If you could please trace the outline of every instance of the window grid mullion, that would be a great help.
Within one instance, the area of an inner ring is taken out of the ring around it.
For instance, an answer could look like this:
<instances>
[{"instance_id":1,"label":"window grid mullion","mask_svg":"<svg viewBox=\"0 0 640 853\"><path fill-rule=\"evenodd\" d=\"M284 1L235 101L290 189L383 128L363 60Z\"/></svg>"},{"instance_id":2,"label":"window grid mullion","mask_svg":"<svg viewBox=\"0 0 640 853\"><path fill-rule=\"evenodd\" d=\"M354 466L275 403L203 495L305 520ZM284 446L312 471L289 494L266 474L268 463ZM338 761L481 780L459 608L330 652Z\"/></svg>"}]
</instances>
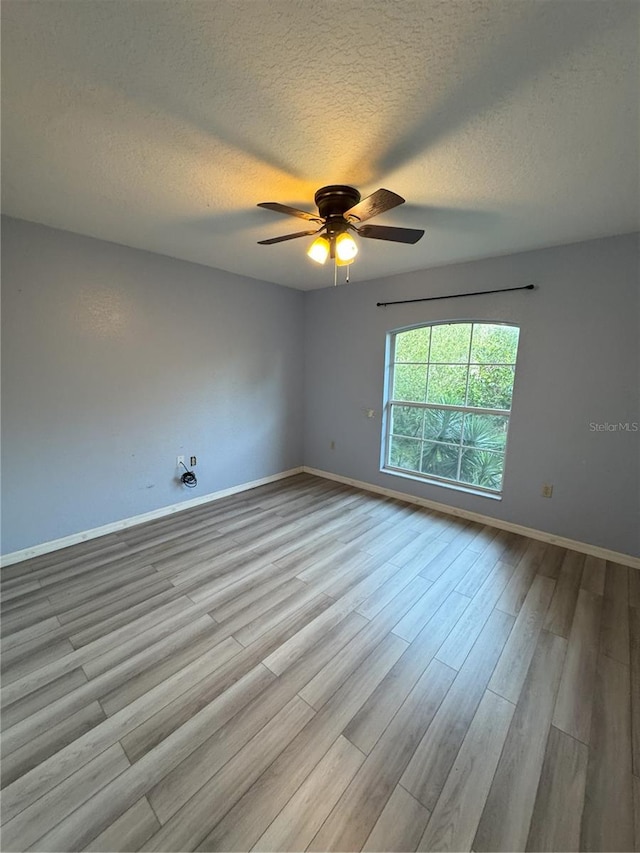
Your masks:
<instances>
[{"instance_id":1,"label":"window grid mullion","mask_svg":"<svg viewBox=\"0 0 640 853\"><path fill-rule=\"evenodd\" d=\"M429 332L429 342L427 354L425 389L425 395L424 399L426 404L428 395L430 376L431 352L433 336L433 327L430 327ZM420 452L420 472L422 470L424 450L426 438L425 434L426 426L426 418L423 413L422 428L422 440Z\"/></svg>"},{"instance_id":2,"label":"window grid mullion","mask_svg":"<svg viewBox=\"0 0 640 853\"><path fill-rule=\"evenodd\" d=\"M469 345L466 375L464 402L466 407L468 403L468 395L471 358L471 354L475 327L475 323L472 323ZM460 434L457 471L456 479L460 481L461 477L462 455L463 450L464 432L466 420L466 413L463 413Z\"/></svg>"},{"instance_id":3,"label":"window grid mullion","mask_svg":"<svg viewBox=\"0 0 640 853\"><path fill-rule=\"evenodd\" d=\"M430 374L431 360L431 353L433 337L433 327L431 327L429 334L429 343L427 355L427 375L425 391L425 404L427 401L429 390ZM424 420L423 422L423 441L424 439Z\"/></svg>"},{"instance_id":4,"label":"window grid mullion","mask_svg":"<svg viewBox=\"0 0 640 853\"><path fill-rule=\"evenodd\" d=\"M464 404L467 405L468 401L468 391L469 381L471 349L472 348L473 336L475 326L472 322L471 334L470 335L468 355L467 364L466 380L465 389ZM461 439L462 442L462 436Z\"/></svg>"},{"instance_id":5,"label":"window grid mullion","mask_svg":"<svg viewBox=\"0 0 640 853\"><path fill-rule=\"evenodd\" d=\"M463 366L468 363L462 362L429 362L425 361L411 362L393 361L394 366L417 366L433 364L443 366ZM480 367L514 367L516 362L470 362L469 360L468 364Z\"/></svg>"},{"instance_id":6,"label":"window grid mullion","mask_svg":"<svg viewBox=\"0 0 640 853\"><path fill-rule=\"evenodd\" d=\"M457 406L445 404L422 403L414 401L394 400L389 401L391 406L397 406L430 409L456 411L463 413L474 414L481 414L501 416L509 416L512 410L500 409L486 409L477 407Z\"/></svg>"}]
</instances>

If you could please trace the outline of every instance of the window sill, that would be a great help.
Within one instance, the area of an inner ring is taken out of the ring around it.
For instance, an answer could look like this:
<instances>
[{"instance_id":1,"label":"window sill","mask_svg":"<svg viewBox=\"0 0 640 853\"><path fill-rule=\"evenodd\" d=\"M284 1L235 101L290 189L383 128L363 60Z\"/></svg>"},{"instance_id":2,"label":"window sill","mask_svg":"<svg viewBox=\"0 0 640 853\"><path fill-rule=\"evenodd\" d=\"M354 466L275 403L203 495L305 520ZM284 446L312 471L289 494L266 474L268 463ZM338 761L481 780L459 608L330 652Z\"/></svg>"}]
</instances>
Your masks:
<instances>
[{"instance_id":1,"label":"window sill","mask_svg":"<svg viewBox=\"0 0 640 853\"><path fill-rule=\"evenodd\" d=\"M385 474L420 483L438 487L499 501L502 501L502 493L496 493L478 489L468 486L415 475L400 470L387 467L383 467L379 470Z\"/></svg>"}]
</instances>

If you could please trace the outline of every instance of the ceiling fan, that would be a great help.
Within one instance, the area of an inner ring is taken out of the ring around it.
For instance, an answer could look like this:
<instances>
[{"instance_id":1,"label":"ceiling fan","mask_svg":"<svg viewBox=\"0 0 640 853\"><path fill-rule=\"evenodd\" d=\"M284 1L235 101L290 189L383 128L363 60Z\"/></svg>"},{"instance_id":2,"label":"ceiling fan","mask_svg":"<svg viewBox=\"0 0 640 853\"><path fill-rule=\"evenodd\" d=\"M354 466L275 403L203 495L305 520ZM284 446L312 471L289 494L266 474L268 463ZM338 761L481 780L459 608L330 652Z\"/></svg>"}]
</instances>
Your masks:
<instances>
[{"instance_id":1,"label":"ceiling fan","mask_svg":"<svg viewBox=\"0 0 640 853\"><path fill-rule=\"evenodd\" d=\"M309 235L318 235L306 253L315 261L322 264L329 258L335 259L337 266L345 266L352 263L358 251L357 245L350 233L354 233L361 237L410 244L414 244L424 235L424 230L374 225L359 225L371 218L404 203L405 199L388 189L379 189L363 200L358 190L347 185L331 185L320 188L315 194L314 198L318 211L318 215L275 202L263 202L256 206L303 219L316 226L307 230L259 241L263 245L269 245Z\"/></svg>"}]
</instances>

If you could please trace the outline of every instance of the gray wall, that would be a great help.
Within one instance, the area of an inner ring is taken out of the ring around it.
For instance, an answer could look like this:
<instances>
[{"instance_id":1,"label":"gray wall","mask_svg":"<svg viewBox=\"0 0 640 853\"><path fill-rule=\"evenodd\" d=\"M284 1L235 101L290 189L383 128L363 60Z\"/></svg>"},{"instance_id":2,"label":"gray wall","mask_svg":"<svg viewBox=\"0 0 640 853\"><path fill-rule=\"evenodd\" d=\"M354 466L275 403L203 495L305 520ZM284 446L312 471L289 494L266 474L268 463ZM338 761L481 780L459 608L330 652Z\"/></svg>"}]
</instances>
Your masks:
<instances>
[{"instance_id":1,"label":"gray wall","mask_svg":"<svg viewBox=\"0 0 640 853\"><path fill-rule=\"evenodd\" d=\"M306 370L305 465L622 552L640 555L640 432L593 432L589 423L639 422L640 416L638 235L628 235L400 275L395 277L312 292L306 295ZM500 320L520 324L521 330L503 497L501 502L379 472L382 397L386 332L401 326L450 320ZM536 283L538 290L381 308L375 302L515 286ZM540 497L543 482L555 485L552 499ZM362 409L375 408L376 418L368 419Z\"/></svg>"},{"instance_id":2,"label":"gray wall","mask_svg":"<svg viewBox=\"0 0 640 853\"><path fill-rule=\"evenodd\" d=\"M3 218L2 453L2 550L3 554L267 476L302 464L303 294L286 288L13 219ZM176 455L197 455L198 487L190 491L176 481Z\"/></svg>"},{"instance_id":3,"label":"gray wall","mask_svg":"<svg viewBox=\"0 0 640 853\"><path fill-rule=\"evenodd\" d=\"M237 485L303 464L619 551L640 554L640 432L592 432L589 423L640 422L638 238L631 235L423 271L360 284L303 293L200 266L3 217L2 456L2 554ZM521 340L502 502L380 473L379 466L385 339L389 329L447 319L494 319L520 324ZM537 291L377 309L375 302L531 283L539 285ZM176 482L175 456L197 454L199 487L189 491ZM554 483L552 500L540 497L542 482ZM376 418L366 418L365 408L376 409Z\"/></svg>"}]
</instances>

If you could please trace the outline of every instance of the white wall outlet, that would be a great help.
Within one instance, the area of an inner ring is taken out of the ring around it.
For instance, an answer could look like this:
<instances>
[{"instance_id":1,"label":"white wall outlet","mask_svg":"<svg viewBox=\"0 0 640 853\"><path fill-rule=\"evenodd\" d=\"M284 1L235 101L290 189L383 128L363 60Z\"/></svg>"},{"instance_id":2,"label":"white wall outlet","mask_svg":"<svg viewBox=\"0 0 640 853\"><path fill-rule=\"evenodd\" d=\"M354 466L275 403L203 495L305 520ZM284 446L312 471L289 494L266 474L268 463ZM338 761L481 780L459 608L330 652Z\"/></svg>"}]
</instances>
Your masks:
<instances>
[{"instance_id":1,"label":"white wall outlet","mask_svg":"<svg viewBox=\"0 0 640 853\"><path fill-rule=\"evenodd\" d=\"M190 458L190 466L192 467L196 466L197 462L197 459L195 455L192 455Z\"/></svg>"},{"instance_id":2,"label":"white wall outlet","mask_svg":"<svg viewBox=\"0 0 640 853\"><path fill-rule=\"evenodd\" d=\"M185 457L184 455L178 455L177 458L176 463L176 467L180 467L184 463Z\"/></svg>"},{"instance_id":3,"label":"white wall outlet","mask_svg":"<svg viewBox=\"0 0 640 853\"><path fill-rule=\"evenodd\" d=\"M331 450L335 450L335 441L333 440L331 440L329 445Z\"/></svg>"},{"instance_id":4,"label":"white wall outlet","mask_svg":"<svg viewBox=\"0 0 640 853\"><path fill-rule=\"evenodd\" d=\"M551 498L553 493L553 485L551 484L543 484L542 489L542 496L546 498Z\"/></svg>"}]
</instances>

